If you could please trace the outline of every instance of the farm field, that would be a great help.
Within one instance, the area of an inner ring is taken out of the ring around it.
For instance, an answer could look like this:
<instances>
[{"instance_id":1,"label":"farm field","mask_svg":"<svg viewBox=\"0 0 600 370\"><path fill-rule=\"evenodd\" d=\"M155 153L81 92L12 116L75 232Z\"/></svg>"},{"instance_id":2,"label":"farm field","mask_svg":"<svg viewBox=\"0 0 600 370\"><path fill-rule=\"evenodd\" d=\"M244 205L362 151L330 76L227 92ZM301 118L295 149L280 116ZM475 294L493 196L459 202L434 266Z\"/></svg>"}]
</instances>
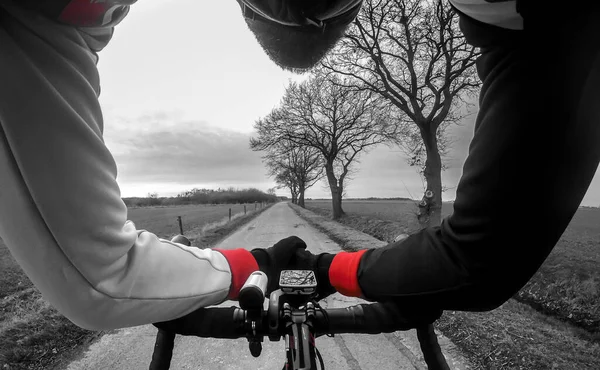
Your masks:
<instances>
[{"instance_id":1,"label":"farm field","mask_svg":"<svg viewBox=\"0 0 600 370\"><path fill-rule=\"evenodd\" d=\"M233 216L237 214L244 214L244 204L217 204L215 205L196 205L153 207L132 208L128 210L128 219L134 222L138 229L144 229L156 234L160 237L166 238L179 233L179 228L177 220L177 216L181 216L184 233L192 229L197 230L209 225L228 219L230 209ZM255 204L247 204L246 207L247 212L254 211ZM260 203L256 207L260 209Z\"/></svg>"},{"instance_id":2,"label":"farm field","mask_svg":"<svg viewBox=\"0 0 600 370\"><path fill-rule=\"evenodd\" d=\"M416 202L404 200L343 200L342 207L346 213L359 216L370 217L378 219L403 224L407 231L412 230L413 231L418 229L418 224L415 216L416 208ZM316 208L326 211L331 209L331 200L305 200L306 208ZM442 208L442 216L445 217L449 215L453 212L452 203L443 203Z\"/></svg>"},{"instance_id":3,"label":"farm field","mask_svg":"<svg viewBox=\"0 0 600 370\"><path fill-rule=\"evenodd\" d=\"M18 265L0 238L0 369L46 369L59 358L81 345L90 341L103 333L86 331L74 325L61 315L44 300ZM206 240L191 239L194 245L208 241L217 240L225 234L229 228L235 228L238 220L227 224L230 209L234 220L244 213L244 204L222 205L198 205L162 207L132 208L128 210L128 219L133 221L138 229L146 229L166 239L180 232L176 216L181 216L185 234L198 238L206 234ZM255 208L255 204L247 204L247 210L250 214ZM257 210L261 210L261 205L257 204Z\"/></svg>"},{"instance_id":4,"label":"farm field","mask_svg":"<svg viewBox=\"0 0 600 370\"><path fill-rule=\"evenodd\" d=\"M517 294L516 299L529 304L540 311L572 323L587 330L600 339L600 208L580 208L551 254L530 282ZM410 233L419 229L413 212L415 205L411 201L365 200L344 200L343 205L344 210L349 217L343 223L350 223L352 227L359 228L383 240L390 241L399 233ZM328 216L331 211L331 203L327 200L311 200L306 202L307 208ZM442 213L444 217L452 213L452 203L443 203ZM379 223L367 222L359 218L383 221Z\"/></svg>"}]
</instances>

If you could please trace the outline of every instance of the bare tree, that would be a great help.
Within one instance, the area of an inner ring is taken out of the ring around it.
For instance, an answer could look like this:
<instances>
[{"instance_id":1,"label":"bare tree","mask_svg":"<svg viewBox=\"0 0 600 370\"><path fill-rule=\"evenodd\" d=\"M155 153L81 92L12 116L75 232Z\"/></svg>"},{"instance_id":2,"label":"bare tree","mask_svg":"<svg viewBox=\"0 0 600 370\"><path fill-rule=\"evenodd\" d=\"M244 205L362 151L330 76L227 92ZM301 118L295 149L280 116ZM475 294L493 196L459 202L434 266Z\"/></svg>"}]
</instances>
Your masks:
<instances>
[{"instance_id":1,"label":"bare tree","mask_svg":"<svg viewBox=\"0 0 600 370\"><path fill-rule=\"evenodd\" d=\"M289 188L292 194L292 202L304 208L305 204L304 200L306 190L312 186L323 177L323 170L322 159L319 152L314 147L299 146L289 141L282 141L267 149L267 153L263 158L263 160L269 170L269 174L275 178L275 181L285 187Z\"/></svg>"},{"instance_id":2,"label":"bare tree","mask_svg":"<svg viewBox=\"0 0 600 370\"><path fill-rule=\"evenodd\" d=\"M397 142L407 152L409 164L418 167L426 182L420 218L424 226L440 224L441 220L442 191L441 172L443 168L442 156L448 148L449 140L445 133L447 128L464 117L461 110L466 97L476 92L480 83L474 67L478 51L468 44L459 29L457 16L447 1L429 0L374 0L365 3L359 15L338 46L322 64L323 69L350 77L348 86L372 91L393 104L402 115L396 120L399 124Z\"/></svg>"},{"instance_id":3,"label":"bare tree","mask_svg":"<svg viewBox=\"0 0 600 370\"><path fill-rule=\"evenodd\" d=\"M343 81L336 77L326 78L321 75L315 75L302 83L290 83L286 89L281 105L264 118L258 120L255 125L259 137L251 139L251 147L255 150L267 150L283 140L291 142L299 146L313 148L319 152L321 156L332 197L333 218L338 220L344 213L342 206L342 197L348 173L360 154L375 145L385 141L394 125L384 120L383 110L379 109L378 101L373 93L367 90L360 90L343 87Z\"/></svg>"},{"instance_id":4,"label":"bare tree","mask_svg":"<svg viewBox=\"0 0 600 370\"><path fill-rule=\"evenodd\" d=\"M275 182L278 184L280 188L288 188L290 191L293 205L298 203L298 197L299 189L297 181L295 175L288 169L284 169L280 167L271 167L270 175L274 177Z\"/></svg>"}]
</instances>

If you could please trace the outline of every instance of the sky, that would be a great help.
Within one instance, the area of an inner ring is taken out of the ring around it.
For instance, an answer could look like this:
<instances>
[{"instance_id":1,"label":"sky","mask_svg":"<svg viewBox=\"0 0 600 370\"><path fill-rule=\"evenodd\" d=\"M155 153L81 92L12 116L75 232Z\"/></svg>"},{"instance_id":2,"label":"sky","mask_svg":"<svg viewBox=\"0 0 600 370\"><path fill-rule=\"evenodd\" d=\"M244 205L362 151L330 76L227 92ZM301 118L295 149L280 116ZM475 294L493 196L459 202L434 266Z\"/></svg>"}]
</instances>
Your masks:
<instances>
[{"instance_id":1,"label":"sky","mask_svg":"<svg viewBox=\"0 0 600 370\"><path fill-rule=\"evenodd\" d=\"M253 124L277 106L289 80L301 80L306 77L283 71L269 60L246 27L237 2L233 0L207 2L188 0L178 0L176 4L159 0L139 0L132 8L126 19L117 27L111 43L100 53L99 67L102 92L100 98L105 120L105 141L115 158L118 168L118 181L123 197L142 196L155 192L162 196L171 196L193 188L242 188L255 187L264 191L275 186L261 161L261 153L249 150L249 139L253 134ZM346 186L346 196L350 198L379 197L400 197L421 198L424 184L415 169L408 166L401 149L381 146L362 156L354 174ZM448 133L456 140L448 157L448 168L443 174L443 183L450 189L443 194L444 200L453 200L473 129L475 114L470 115ZM600 174L597 173L582 204L590 206L600 206ZM306 196L314 198L331 198L326 183L318 183L308 190ZM276 194L289 196L288 192L281 188Z\"/></svg>"}]
</instances>

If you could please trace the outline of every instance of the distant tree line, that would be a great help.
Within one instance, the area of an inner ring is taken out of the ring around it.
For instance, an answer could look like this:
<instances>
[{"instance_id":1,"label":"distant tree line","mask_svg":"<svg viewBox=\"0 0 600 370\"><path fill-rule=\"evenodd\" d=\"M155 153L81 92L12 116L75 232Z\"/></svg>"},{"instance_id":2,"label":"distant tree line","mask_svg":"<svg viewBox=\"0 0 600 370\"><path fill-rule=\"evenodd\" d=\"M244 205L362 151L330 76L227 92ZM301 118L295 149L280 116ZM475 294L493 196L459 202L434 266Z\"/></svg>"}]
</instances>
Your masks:
<instances>
[{"instance_id":1,"label":"distant tree line","mask_svg":"<svg viewBox=\"0 0 600 370\"><path fill-rule=\"evenodd\" d=\"M274 203L281 199L275 195L275 189L269 189L267 193L255 188L237 189L232 187L225 189L201 189L195 188L181 193L174 197L159 197L157 193L150 193L145 197L133 197L123 198L123 200L128 207L161 206L183 205L194 204L240 204L260 202Z\"/></svg>"}]
</instances>

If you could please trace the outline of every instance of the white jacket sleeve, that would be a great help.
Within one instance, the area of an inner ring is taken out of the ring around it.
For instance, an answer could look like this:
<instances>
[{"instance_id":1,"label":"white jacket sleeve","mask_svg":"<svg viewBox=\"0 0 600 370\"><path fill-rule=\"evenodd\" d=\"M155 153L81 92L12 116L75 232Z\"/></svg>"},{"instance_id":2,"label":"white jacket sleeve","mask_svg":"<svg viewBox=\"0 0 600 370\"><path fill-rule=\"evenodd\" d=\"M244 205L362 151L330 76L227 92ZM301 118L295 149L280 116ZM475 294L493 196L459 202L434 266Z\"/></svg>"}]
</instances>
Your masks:
<instances>
[{"instance_id":1,"label":"white jacket sleeve","mask_svg":"<svg viewBox=\"0 0 600 370\"><path fill-rule=\"evenodd\" d=\"M126 222L127 210L121 199L116 179L117 172L115 163L102 139L103 124L101 110L98 102L99 80L96 66L97 58L91 51L79 31L21 10L3 6L0 0L0 236L25 272L47 300L69 319L80 326L91 329L105 329L139 325L176 318L204 306L220 303L226 299L232 285L231 267L224 255L216 251L191 248L161 240L151 233L137 230L132 222ZM256 267L254 259L249 258L253 262L240 269Z\"/></svg>"}]
</instances>

